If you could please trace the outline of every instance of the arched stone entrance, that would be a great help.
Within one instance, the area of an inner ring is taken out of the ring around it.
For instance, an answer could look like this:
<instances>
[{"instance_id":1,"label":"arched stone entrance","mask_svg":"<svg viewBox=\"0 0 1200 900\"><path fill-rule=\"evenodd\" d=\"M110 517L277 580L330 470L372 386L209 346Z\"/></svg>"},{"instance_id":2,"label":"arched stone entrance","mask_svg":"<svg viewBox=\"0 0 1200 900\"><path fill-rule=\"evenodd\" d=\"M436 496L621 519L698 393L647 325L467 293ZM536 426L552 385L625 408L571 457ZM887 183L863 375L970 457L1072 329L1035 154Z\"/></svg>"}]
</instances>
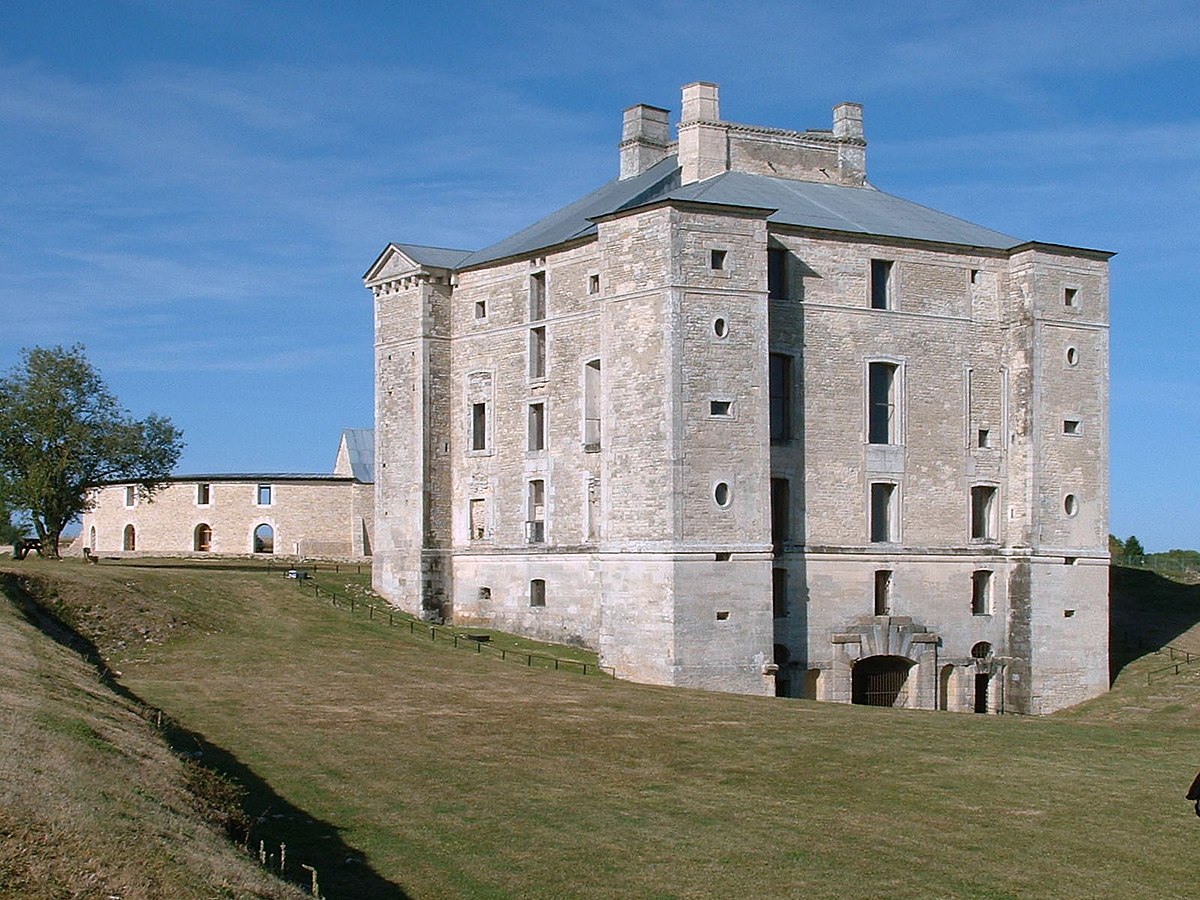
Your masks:
<instances>
[{"instance_id":1,"label":"arched stone entrance","mask_svg":"<svg viewBox=\"0 0 1200 900\"><path fill-rule=\"evenodd\" d=\"M842 630L831 633L831 656L823 698L836 702L870 703L874 705L892 705L935 710L938 698L939 678L937 649L940 641L938 634L908 617L894 616L864 616L846 623Z\"/></svg>"},{"instance_id":2,"label":"arched stone entrance","mask_svg":"<svg viewBox=\"0 0 1200 900\"><path fill-rule=\"evenodd\" d=\"M910 671L916 664L913 660L895 656L872 656L857 660L852 669L852 703L859 705L894 707L904 707L909 705L908 683Z\"/></svg>"}]
</instances>

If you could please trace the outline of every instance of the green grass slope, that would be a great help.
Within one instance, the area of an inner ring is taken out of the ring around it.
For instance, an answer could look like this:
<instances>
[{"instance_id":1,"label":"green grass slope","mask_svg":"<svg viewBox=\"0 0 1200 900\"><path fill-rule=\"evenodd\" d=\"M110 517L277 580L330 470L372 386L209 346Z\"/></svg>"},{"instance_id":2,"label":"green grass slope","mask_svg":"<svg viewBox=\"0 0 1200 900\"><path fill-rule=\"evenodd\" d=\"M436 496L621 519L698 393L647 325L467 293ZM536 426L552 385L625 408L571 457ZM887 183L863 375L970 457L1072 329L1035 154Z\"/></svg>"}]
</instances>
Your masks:
<instances>
[{"instance_id":1,"label":"green grass slope","mask_svg":"<svg viewBox=\"0 0 1200 900\"><path fill-rule=\"evenodd\" d=\"M142 717L139 705L111 690L79 654L47 638L36 625L37 610L0 599L0 898L84 897L125 898L299 897L303 895L271 878L201 818L202 801L195 791L204 775L170 752L156 731ZM0 572L0 588L17 597L17 593ZM213 799L212 779L201 796ZM207 811L218 817L227 811L212 806Z\"/></svg>"},{"instance_id":2,"label":"green grass slope","mask_svg":"<svg viewBox=\"0 0 1200 900\"><path fill-rule=\"evenodd\" d=\"M1192 863L1200 825L1183 796L1200 763L1196 708L1184 675L1169 682L1146 683L1156 658L1126 655L1113 694L1061 716L1035 719L885 710L662 689L527 667L449 648L318 600L275 574L23 562L7 568L53 579L35 590L93 639L129 689L182 722L204 760L221 766L248 786L250 808L267 843L287 842L289 859L316 866L329 897L1077 897L1192 896ZM1193 595L1169 598L1171 640L1188 639L1200 606Z\"/></svg>"}]
</instances>

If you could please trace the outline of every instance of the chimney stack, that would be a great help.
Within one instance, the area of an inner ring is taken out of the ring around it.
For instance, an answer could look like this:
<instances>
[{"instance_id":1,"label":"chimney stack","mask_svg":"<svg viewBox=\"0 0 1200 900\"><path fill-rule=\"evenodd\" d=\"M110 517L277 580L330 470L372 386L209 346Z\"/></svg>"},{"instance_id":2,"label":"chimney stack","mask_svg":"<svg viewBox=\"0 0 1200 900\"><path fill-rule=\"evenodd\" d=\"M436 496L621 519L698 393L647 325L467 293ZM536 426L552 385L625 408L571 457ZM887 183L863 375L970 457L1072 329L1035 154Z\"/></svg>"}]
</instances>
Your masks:
<instances>
[{"instance_id":1,"label":"chimney stack","mask_svg":"<svg viewBox=\"0 0 1200 900\"><path fill-rule=\"evenodd\" d=\"M864 138L863 119L863 108L860 103L844 102L833 108L833 135L839 139L855 138L860 140Z\"/></svg>"},{"instance_id":2,"label":"chimney stack","mask_svg":"<svg viewBox=\"0 0 1200 900\"><path fill-rule=\"evenodd\" d=\"M668 111L641 103L625 110L623 116L622 138L620 144L620 179L624 180L641 174L668 155L669 136Z\"/></svg>"},{"instance_id":3,"label":"chimney stack","mask_svg":"<svg viewBox=\"0 0 1200 900\"><path fill-rule=\"evenodd\" d=\"M685 185L723 173L729 169L728 131L720 120L718 84L703 82L695 82L682 87L682 113L679 128L678 155L681 168L681 183Z\"/></svg>"}]
</instances>

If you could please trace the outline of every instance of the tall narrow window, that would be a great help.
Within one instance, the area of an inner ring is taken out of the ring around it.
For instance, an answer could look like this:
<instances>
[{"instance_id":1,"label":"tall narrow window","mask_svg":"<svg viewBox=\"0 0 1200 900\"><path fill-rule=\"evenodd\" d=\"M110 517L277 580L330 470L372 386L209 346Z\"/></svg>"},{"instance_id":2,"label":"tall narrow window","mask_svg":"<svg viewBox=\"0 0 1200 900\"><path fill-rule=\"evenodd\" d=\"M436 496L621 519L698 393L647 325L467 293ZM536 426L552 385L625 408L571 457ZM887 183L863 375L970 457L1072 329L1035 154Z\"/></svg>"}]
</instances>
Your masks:
<instances>
[{"instance_id":1,"label":"tall narrow window","mask_svg":"<svg viewBox=\"0 0 1200 900\"><path fill-rule=\"evenodd\" d=\"M972 591L971 610L973 616L986 616L992 614L991 591L992 572L988 570L978 570L972 573Z\"/></svg>"},{"instance_id":2,"label":"tall narrow window","mask_svg":"<svg viewBox=\"0 0 1200 900\"><path fill-rule=\"evenodd\" d=\"M870 265L870 304L872 309L890 309L894 307L893 262L889 260L872 259Z\"/></svg>"},{"instance_id":3,"label":"tall narrow window","mask_svg":"<svg viewBox=\"0 0 1200 900\"><path fill-rule=\"evenodd\" d=\"M533 322L544 320L546 316L546 272L539 272L531 275L529 285L529 320Z\"/></svg>"},{"instance_id":4,"label":"tall narrow window","mask_svg":"<svg viewBox=\"0 0 1200 900\"><path fill-rule=\"evenodd\" d=\"M545 581L542 579L532 579L530 582L529 602L531 607L544 607L546 603Z\"/></svg>"},{"instance_id":5,"label":"tall narrow window","mask_svg":"<svg viewBox=\"0 0 1200 900\"><path fill-rule=\"evenodd\" d=\"M876 570L874 574L874 615L882 616L891 614L891 599L893 574L891 570Z\"/></svg>"},{"instance_id":6,"label":"tall narrow window","mask_svg":"<svg viewBox=\"0 0 1200 900\"><path fill-rule=\"evenodd\" d=\"M545 480L537 479L528 482L528 509L526 525L526 538L528 543L543 543L545 539Z\"/></svg>"},{"instance_id":7,"label":"tall narrow window","mask_svg":"<svg viewBox=\"0 0 1200 900\"><path fill-rule=\"evenodd\" d=\"M591 542L599 539L600 523L600 478L589 477L587 488L587 508L586 513L587 517L586 528L587 540Z\"/></svg>"},{"instance_id":8,"label":"tall narrow window","mask_svg":"<svg viewBox=\"0 0 1200 900\"><path fill-rule=\"evenodd\" d=\"M895 540L897 531L896 525L895 504L896 484L884 482L875 482L870 485L870 541L875 542L891 542Z\"/></svg>"},{"instance_id":9,"label":"tall narrow window","mask_svg":"<svg viewBox=\"0 0 1200 900\"><path fill-rule=\"evenodd\" d=\"M772 542L778 548L790 539L790 484L787 479L779 478L772 478L770 482L771 488L771 522Z\"/></svg>"},{"instance_id":10,"label":"tall narrow window","mask_svg":"<svg viewBox=\"0 0 1200 900\"><path fill-rule=\"evenodd\" d=\"M544 401L528 404L528 451L541 451L546 449L546 426L545 405Z\"/></svg>"},{"instance_id":11,"label":"tall narrow window","mask_svg":"<svg viewBox=\"0 0 1200 900\"><path fill-rule=\"evenodd\" d=\"M601 363L599 358L586 363L584 374L584 440L585 450L589 452L599 451L601 445L601 426L600 403L601 377Z\"/></svg>"},{"instance_id":12,"label":"tall narrow window","mask_svg":"<svg viewBox=\"0 0 1200 900\"><path fill-rule=\"evenodd\" d=\"M868 368L868 442L874 444L893 444L898 443L896 407L896 382L897 366L891 363L871 362Z\"/></svg>"},{"instance_id":13,"label":"tall narrow window","mask_svg":"<svg viewBox=\"0 0 1200 900\"><path fill-rule=\"evenodd\" d=\"M769 422L771 443L778 444L788 442L792 436L791 410L792 406L792 380L793 358L789 355L773 353L769 357Z\"/></svg>"},{"instance_id":14,"label":"tall narrow window","mask_svg":"<svg viewBox=\"0 0 1200 900\"><path fill-rule=\"evenodd\" d=\"M529 329L529 378L534 379L544 379L546 371L546 329L543 325Z\"/></svg>"},{"instance_id":15,"label":"tall narrow window","mask_svg":"<svg viewBox=\"0 0 1200 900\"><path fill-rule=\"evenodd\" d=\"M124 490L124 506L128 508L135 506L136 491L133 486L126 486Z\"/></svg>"},{"instance_id":16,"label":"tall narrow window","mask_svg":"<svg viewBox=\"0 0 1200 900\"><path fill-rule=\"evenodd\" d=\"M269 484L258 484L256 492L256 503L260 506L269 506L272 502L272 486Z\"/></svg>"},{"instance_id":17,"label":"tall narrow window","mask_svg":"<svg viewBox=\"0 0 1200 900\"><path fill-rule=\"evenodd\" d=\"M128 551L136 551L136 531L134 525L128 524L125 528L123 534L123 550Z\"/></svg>"},{"instance_id":18,"label":"tall narrow window","mask_svg":"<svg viewBox=\"0 0 1200 900\"><path fill-rule=\"evenodd\" d=\"M469 504L469 536L471 541L482 540L486 537L486 501L482 498L472 498Z\"/></svg>"},{"instance_id":19,"label":"tall narrow window","mask_svg":"<svg viewBox=\"0 0 1200 900\"><path fill-rule=\"evenodd\" d=\"M767 252L768 258L768 293L770 299L787 299L787 263L788 251L781 248L769 248Z\"/></svg>"},{"instance_id":20,"label":"tall narrow window","mask_svg":"<svg viewBox=\"0 0 1200 900\"><path fill-rule=\"evenodd\" d=\"M972 539L985 540L994 540L997 532L996 511L996 487L978 485L971 488L970 499L971 529L970 535Z\"/></svg>"},{"instance_id":21,"label":"tall narrow window","mask_svg":"<svg viewBox=\"0 0 1200 900\"><path fill-rule=\"evenodd\" d=\"M773 618L787 618L789 614L788 589L788 570L784 568L773 568L772 573Z\"/></svg>"},{"instance_id":22,"label":"tall narrow window","mask_svg":"<svg viewBox=\"0 0 1200 900\"><path fill-rule=\"evenodd\" d=\"M201 483L196 485L196 503L200 506L206 506L210 505L211 499L211 486L207 483Z\"/></svg>"},{"instance_id":23,"label":"tall narrow window","mask_svg":"<svg viewBox=\"0 0 1200 900\"><path fill-rule=\"evenodd\" d=\"M487 409L488 405L485 401L472 404L471 433L471 451L481 451L487 449Z\"/></svg>"}]
</instances>

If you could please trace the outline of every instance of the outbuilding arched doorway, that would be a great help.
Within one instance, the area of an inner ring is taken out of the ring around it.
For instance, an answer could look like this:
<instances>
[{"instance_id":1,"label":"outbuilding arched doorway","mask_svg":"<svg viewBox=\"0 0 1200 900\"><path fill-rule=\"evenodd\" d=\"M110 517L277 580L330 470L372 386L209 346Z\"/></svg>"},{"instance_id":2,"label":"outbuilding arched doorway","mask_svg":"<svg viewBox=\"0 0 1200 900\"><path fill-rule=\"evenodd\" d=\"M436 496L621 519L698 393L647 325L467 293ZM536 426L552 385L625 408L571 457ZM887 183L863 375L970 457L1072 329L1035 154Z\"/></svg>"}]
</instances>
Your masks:
<instances>
[{"instance_id":1,"label":"outbuilding arched doorway","mask_svg":"<svg viewBox=\"0 0 1200 900\"><path fill-rule=\"evenodd\" d=\"M202 523L197 526L194 531L194 551L199 552L207 552L211 551L212 536L212 529L208 524Z\"/></svg>"},{"instance_id":2,"label":"outbuilding arched doorway","mask_svg":"<svg viewBox=\"0 0 1200 900\"><path fill-rule=\"evenodd\" d=\"M872 656L856 661L852 671L852 704L891 707L902 707L907 705L908 695L907 687L910 670L915 663L908 658L892 656Z\"/></svg>"},{"instance_id":3,"label":"outbuilding arched doorway","mask_svg":"<svg viewBox=\"0 0 1200 900\"><path fill-rule=\"evenodd\" d=\"M274 551L274 529L268 523L263 523L256 528L253 534L253 553L272 554Z\"/></svg>"}]
</instances>

